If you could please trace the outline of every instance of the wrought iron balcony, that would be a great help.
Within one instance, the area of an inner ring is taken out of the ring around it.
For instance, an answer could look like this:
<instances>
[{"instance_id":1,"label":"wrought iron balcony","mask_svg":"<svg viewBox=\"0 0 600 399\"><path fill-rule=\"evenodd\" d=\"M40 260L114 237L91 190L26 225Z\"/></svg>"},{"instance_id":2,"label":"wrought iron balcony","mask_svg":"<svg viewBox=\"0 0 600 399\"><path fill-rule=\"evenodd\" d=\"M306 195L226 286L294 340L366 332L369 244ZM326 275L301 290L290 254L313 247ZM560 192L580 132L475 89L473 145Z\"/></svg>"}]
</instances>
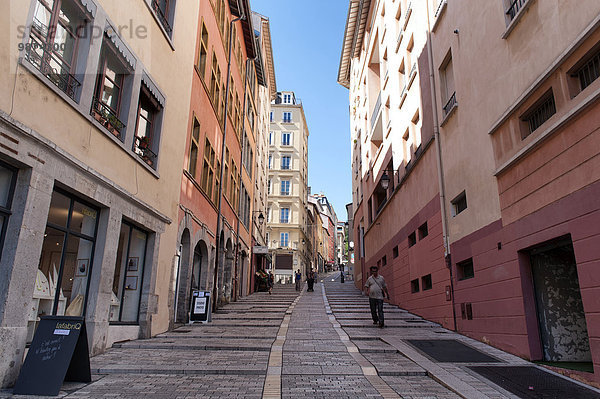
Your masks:
<instances>
[{"instance_id":1,"label":"wrought iron balcony","mask_svg":"<svg viewBox=\"0 0 600 399\"><path fill-rule=\"evenodd\" d=\"M150 166L154 168L155 163L157 158L157 154L150 149L151 143L144 137L135 136L134 145L134 152L145 162Z\"/></svg>"},{"instance_id":2,"label":"wrought iron balcony","mask_svg":"<svg viewBox=\"0 0 600 399\"><path fill-rule=\"evenodd\" d=\"M515 18L521 8L526 4L528 0L513 0L510 5L508 9L507 8L506 13L510 18L511 20Z\"/></svg>"},{"instance_id":3,"label":"wrought iron balcony","mask_svg":"<svg viewBox=\"0 0 600 399\"><path fill-rule=\"evenodd\" d=\"M373 129L378 115L381 108L381 92L380 92L376 101L375 106L371 115L371 130Z\"/></svg>"},{"instance_id":4,"label":"wrought iron balcony","mask_svg":"<svg viewBox=\"0 0 600 399\"><path fill-rule=\"evenodd\" d=\"M96 98L94 98L92 107L91 114L94 118L110 132L122 141L122 132L125 127L126 126L110 108Z\"/></svg>"},{"instance_id":5,"label":"wrought iron balcony","mask_svg":"<svg viewBox=\"0 0 600 399\"><path fill-rule=\"evenodd\" d=\"M168 18L164 13L164 12L166 12L161 9L160 4L158 0L152 0L152 7L155 12L168 35L171 36L172 34L172 28Z\"/></svg>"},{"instance_id":6,"label":"wrought iron balcony","mask_svg":"<svg viewBox=\"0 0 600 399\"><path fill-rule=\"evenodd\" d=\"M31 47L28 48L26 52L26 59L58 88L73 100L76 101L77 90L82 84L72 75L61 68L59 70L51 66L50 62L52 54L44 49L41 55L36 51L41 49L35 45L39 43L30 43Z\"/></svg>"},{"instance_id":7,"label":"wrought iron balcony","mask_svg":"<svg viewBox=\"0 0 600 399\"><path fill-rule=\"evenodd\" d=\"M454 92L446 103L443 108L444 112L444 115L448 115L449 113L456 104L456 97L455 92Z\"/></svg>"}]
</instances>

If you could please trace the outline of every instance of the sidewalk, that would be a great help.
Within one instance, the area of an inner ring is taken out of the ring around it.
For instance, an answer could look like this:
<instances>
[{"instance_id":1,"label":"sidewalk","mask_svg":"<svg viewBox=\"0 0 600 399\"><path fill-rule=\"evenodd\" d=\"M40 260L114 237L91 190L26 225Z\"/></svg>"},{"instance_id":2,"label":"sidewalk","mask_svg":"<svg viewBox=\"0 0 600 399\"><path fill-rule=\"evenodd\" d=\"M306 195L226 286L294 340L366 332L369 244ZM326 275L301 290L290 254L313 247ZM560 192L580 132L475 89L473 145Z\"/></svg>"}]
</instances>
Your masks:
<instances>
[{"instance_id":1,"label":"sidewalk","mask_svg":"<svg viewBox=\"0 0 600 399\"><path fill-rule=\"evenodd\" d=\"M385 305L386 328L380 329L372 325L367 299L349 282L340 284L338 272L320 277L314 292L297 293L292 285L275 287L273 294L258 293L226 306L213 316L213 322L206 325L185 326L152 339L122 343L92 359L93 382L89 385L65 383L61 397L76 398L118 397L123 398L384 398L539 398L600 398L599 391L555 375L514 356L457 334L393 306ZM11 397L8 390L0 392L0 398ZM493 384L490 379L502 383L503 387Z\"/></svg>"}]
</instances>

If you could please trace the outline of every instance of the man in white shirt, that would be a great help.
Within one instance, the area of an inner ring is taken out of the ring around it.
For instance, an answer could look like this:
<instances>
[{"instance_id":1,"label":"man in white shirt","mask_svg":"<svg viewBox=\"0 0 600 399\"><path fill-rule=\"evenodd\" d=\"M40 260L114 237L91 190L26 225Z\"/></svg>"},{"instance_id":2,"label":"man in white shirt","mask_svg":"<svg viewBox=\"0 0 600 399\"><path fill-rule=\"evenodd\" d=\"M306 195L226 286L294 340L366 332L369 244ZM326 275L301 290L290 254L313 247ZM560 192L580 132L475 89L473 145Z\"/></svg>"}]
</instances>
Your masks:
<instances>
[{"instance_id":1,"label":"man in white shirt","mask_svg":"<svg viewBox=\"0 0 600 399\"><path fill-rule=\"evenodd\" d=\"M369 267L371 276L366 280L365 286L369 300L371 313L374 325L378 324L380 328L384 328L384 318L383 307L384 293L389 301L389 293L383 276L378 275L378 269L376 266Z\"/></svg>"}]
</instances>

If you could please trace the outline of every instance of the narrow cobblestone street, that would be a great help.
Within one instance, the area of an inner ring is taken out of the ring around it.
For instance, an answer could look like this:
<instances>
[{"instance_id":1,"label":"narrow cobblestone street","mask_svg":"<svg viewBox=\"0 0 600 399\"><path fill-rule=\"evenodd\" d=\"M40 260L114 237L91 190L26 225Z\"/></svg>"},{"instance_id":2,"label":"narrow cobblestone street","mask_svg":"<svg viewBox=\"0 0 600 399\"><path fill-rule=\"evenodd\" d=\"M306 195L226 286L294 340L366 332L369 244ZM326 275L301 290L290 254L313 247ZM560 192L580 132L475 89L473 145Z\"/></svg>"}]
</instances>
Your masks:
<instances>
[{"instance_id":1,"label":"narrow cobblestone street","mask_svg":"<svg viewBox=\"0 0 600 399\"><path fill-rule=\"evenodd\" d=\"M529 396L514 395L498 387L471 370L468 366L532 366L528 362L478 342L453 333L394 306L385 305L386 327L382 329L372 325L366 297L362 297L351 281L341 285L334 275L326 275L316 284L314 292L306 292L306 284L300 296L291 285L276 286L273 294L258 293L226 306L213 316L212 324L185 326L152 339L125 342L92 359L93 383L85 386L66 382L60 396L71 398L117 397L122 398L369 398L475 398L556 397L536 395L537 386L527 387L532 391ZM457 358L450 362L438 361L415 348L425 340L453 340L464 344L476 355L473 359ZM561 379L570 386L571 398L600 397L600 393ZM11 397L10 390L3 390L0 397ZM573 387L583 390L580 394Z\"/></svg>"}]
</instances>

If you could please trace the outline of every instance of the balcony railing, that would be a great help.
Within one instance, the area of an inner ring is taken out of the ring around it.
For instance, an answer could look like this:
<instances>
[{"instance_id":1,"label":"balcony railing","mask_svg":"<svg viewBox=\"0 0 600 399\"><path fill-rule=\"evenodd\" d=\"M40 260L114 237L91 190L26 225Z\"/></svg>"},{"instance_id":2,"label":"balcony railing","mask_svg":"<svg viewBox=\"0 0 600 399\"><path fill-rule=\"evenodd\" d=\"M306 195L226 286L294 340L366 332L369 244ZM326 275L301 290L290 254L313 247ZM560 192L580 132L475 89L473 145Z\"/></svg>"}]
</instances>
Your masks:
<instances>
[{"instance_id":1,"label":"balcony railing","mask_svg":"<svg viewBox=\"0 0 600 399\"><path fill-rule=\"evenodd\" d=\"M122 141L122 132L126 125L124 124L110 108L97 99L95 98L93 101L93 107L92 105L91 115L102 125L110 132Z\"/></svg>"},{"instance_id":2,"label":"balcony railing","mask_svg":"<svg viewBox=\"0 0 600 399\"><path fill-rule=\"evenodd\" d=\"M155 12L168 35L171 36L172 32L172 28L169 21L168 17L164 14L164 12L161 8L158 0L152 0L152 7Z\"/></svg>"},{"instance_id":3,"label":"balcony railing","mask_svg":"<svg viewBox=\"0 0 600 399\"><path fill-rule=\"evenodd\" d=\"M438 6L434 15L434 18L437 18L446 2L446 0L439 0L439 2Z\"/></svg>"},{"instance_id":4,"label":"balcony railing","mask_svg":"<svg viewBox=\"0 0 600 399\"><path fill-rule=\"evenodd\" d=\"M58 88L73 100L76 101L77 90L81 84L74 76L59 67L59 70L51 65L50 62L52 55L44 49L41 56L36 50L36 42L30 43L31 47L26 51L26 59Z\"/></svg>"},{"instance_id":5,"label":"balcony railing","mask_svg":"<svg viewBox=\"0 0 600 399\"><path fill-rule=\"evenodd\" d=\"M456 97L455 92L454 92L446 103L443 108L444 112L444 115L448 115L449 113L456 104Z\"/></svg>"},{"instance_id":6,"label":"balcony railing","mask_svg":"<svg viewBox=\"0 0 600 399\"><path fill-rule=\"evenodd\" d=\"M511 20L515 18L521 8L526 4L528 0L513 0L510 4L509 8L506 10L506 14L510 17Z\"/></svg>"},{"instance_id":7,"label":"balcony railing","mask_svg":"<svg viewBox=\"0 0 600 399\"><path fill-rule=\"evenodd\" d=\"M153 152L150 148L151 143L144 137L144 138L139 137L135 135L134 148L134 152L146 163L153 168L157 159L157 154Z\"/></svg>"},{"instance_id":8,"label":"balcony railing","mask_svg":"<svg viewBox=\"0 0 600 399\"><path fill-rule=\"evenodd\" d=\"M380 92L377 99L376 103L371 116L371 130L374 128L375 122L381 108L381 92Z\"/></svg>"}]
</instances>

